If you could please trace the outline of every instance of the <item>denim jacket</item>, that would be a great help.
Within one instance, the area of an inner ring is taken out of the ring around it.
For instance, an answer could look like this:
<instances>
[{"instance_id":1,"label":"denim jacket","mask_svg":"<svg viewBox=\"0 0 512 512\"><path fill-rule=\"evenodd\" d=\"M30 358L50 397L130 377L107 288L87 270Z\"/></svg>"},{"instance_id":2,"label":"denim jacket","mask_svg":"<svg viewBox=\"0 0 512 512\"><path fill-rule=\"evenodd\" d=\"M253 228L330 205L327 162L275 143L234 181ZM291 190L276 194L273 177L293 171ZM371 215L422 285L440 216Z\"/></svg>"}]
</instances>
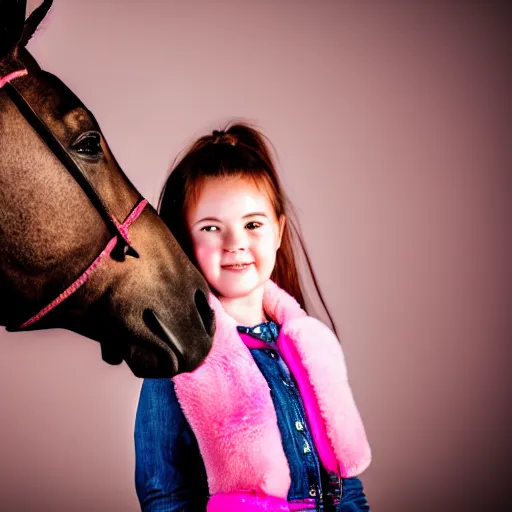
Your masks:
<instances>
[{"instance_id":1,"label":"denim jacket","mask_svg":"<svg viewBox=\"0 0 512 512\"><path fill-rule=\"evenodd\" d=\"M208 487L205 468L195 436L180 407L172 381L167 379L147 379L143 382L135 424L136 473L136 490L143 512L165 511L200 512L205 510L208 497ZM322 467L310 433L300 395L293 379L273 343L277 335L277 326L272 322L251 329L240 327L240 331L266 341L269 348L249 350L269 386L276 413L284 451L290 468L291 484L288 496L289 501L304 501L316 504L315 510L329 512L356 512L369 510L361 482L357 477L347 478L335 483L334 493L341 492L341 501L336 505L329 505L330 500L328 494L333 492L329 477Z\"/></svg>"}]
</instances>

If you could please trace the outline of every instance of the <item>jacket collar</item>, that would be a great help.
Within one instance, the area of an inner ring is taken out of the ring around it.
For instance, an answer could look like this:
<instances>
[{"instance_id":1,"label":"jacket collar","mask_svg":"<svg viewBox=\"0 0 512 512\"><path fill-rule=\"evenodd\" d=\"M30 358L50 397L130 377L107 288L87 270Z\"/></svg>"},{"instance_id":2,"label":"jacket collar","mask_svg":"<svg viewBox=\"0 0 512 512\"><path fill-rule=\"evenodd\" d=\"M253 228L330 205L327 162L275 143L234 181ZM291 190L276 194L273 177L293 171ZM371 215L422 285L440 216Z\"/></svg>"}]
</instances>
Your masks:
<instances>
[{"instance_id":1,"label":"jacket collar","mask_svg":"<svg viewBox=\"0 0 512 512\"><path fill-rule=\"evenodd\" d=\"M225 312L217 298L210 296L210 304L216 313L216 331L212 348L204 363L192 373L179 375L173 379L180 405L196 436L206 469L211 493L247 490L286 498L290 485L290 474L268 385L236 330L237 322ZM304 403L315 443L324 466L335 470L341 477L356 476L369 465L371 456L363 425L348 383L344 359L340 344L328 327L302 310L296 300L269 280L265 285L263 303L265 312L282 326L278 340L278 348L297 381Z\"/></svg>"}]
</instances>

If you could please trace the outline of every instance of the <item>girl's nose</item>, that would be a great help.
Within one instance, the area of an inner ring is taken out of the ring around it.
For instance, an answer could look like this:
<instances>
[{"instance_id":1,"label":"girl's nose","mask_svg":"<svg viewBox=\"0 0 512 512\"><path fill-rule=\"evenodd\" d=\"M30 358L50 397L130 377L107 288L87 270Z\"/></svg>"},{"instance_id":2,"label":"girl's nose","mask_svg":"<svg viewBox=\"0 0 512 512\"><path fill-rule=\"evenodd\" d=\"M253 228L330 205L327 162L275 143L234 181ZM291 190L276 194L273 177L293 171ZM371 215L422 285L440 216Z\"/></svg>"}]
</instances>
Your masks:
<instances>
[{"instance_id":1,"label":"girl's nose","mask_svg":"<svg viewBox=\"0 0 512 512\"><path fill-rule=\"evenodd\" d=\"M227 234L227 235L224 241L224 250L227 252L236 252L241 250L245 250L247 247L247 237L242 233L235 232L231 232Z\"/></svg>"}]
</instances>

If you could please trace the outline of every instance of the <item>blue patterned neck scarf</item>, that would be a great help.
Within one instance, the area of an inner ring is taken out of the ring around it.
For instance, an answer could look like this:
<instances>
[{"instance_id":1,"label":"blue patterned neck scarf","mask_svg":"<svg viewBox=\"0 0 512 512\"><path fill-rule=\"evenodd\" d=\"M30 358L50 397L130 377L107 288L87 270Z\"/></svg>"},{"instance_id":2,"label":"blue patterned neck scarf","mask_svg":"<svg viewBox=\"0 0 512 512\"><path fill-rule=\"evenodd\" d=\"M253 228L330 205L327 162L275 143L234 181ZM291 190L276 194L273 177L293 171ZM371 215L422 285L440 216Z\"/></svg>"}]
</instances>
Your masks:
<instances>
[{"instance_id":1,"label":"blue patterned neck scarf","mask_svg":"<svg viewBox=\"0 0 512 512\"><path fill-rule=\"evenodd\" d=\"M237 326L238 332L242 333L247 334L257 339L270 343L275 343L277 339L279 332L279 328L277 324L273 321L267 321L269 322L264 322L253 327Z\"/></svg>"}]
</instances>

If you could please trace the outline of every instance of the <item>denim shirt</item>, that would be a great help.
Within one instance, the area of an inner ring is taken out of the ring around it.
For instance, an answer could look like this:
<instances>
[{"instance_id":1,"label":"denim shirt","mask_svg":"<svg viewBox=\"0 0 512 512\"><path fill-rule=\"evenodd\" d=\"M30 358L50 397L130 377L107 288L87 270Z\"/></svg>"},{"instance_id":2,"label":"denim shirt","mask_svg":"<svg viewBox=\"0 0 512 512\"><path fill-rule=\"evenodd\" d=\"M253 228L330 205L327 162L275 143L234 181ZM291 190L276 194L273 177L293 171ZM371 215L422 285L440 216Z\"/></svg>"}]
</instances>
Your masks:
<instances>
[{"instance_id":1,"label":"denim shirt","mask_svg":"<svg viewBox=\"0 0 512 512\"><path fill-rule=\"evenodd\" d=\"M135 447L136 459L135 478L137 495L143 512L205 512L208 498L208 488L205 468L195 436L179 405L171 379L145 379L142 386L135 422ZM361 481L357 477L341 479L341 501L336 505L328 505L329 478L321 464L307 422L301 398L293 377L278 352L275 343L278 333L278 326L271 321L251 328L238 326L239 331L266 342L269 348L250 350L255 362L269 385L276 414L284 451L290 468L291 484L288 496L289 501L306 499L315 501L318 511L331 512L356 512L369 510Z\"/></svg>"}]
</instances>

